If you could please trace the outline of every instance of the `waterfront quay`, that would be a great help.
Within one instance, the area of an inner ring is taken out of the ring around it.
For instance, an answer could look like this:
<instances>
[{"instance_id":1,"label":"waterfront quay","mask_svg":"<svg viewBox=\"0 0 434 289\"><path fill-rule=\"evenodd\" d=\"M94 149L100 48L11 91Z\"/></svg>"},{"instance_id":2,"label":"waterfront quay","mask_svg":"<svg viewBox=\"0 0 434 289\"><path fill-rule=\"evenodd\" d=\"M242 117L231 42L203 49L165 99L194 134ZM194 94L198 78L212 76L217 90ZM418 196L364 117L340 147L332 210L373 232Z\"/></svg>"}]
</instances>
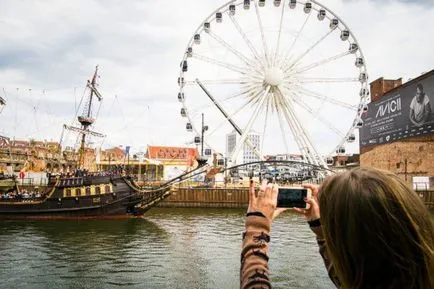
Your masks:
<instances>
[{"instance_id":1,"label":"waterfront quay","mask_svg":"<svg viewBox=\"0 0 434 289\"><path fill-rule=\"evenodd\" d=\"M241 187L211 188L200 188L178 187L173 188L172 194L165 200L158 204L158 206L163 207L196 208L194 207L207 208L247 208L248 202L248 187ZM429 209L434 209L434 190L416 190L417 193Z\"/></svg>"}]
</instances>

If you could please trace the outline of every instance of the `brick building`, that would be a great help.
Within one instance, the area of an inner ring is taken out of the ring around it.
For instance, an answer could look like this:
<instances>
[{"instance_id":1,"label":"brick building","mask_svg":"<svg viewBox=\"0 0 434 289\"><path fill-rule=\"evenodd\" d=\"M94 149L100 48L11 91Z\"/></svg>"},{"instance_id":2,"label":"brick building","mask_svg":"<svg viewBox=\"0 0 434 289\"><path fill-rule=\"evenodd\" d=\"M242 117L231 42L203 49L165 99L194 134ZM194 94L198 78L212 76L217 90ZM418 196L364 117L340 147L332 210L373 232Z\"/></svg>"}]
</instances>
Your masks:
<instances>
[{"instance_id":1,"label":"brick building","mask_svg":"<svg viewBox=\"0 0 434 289\"><path fill-rule=\"evenodd\" d=\"M400 176L409 184L415 185L415 177L423 177L430 179L429 186L433 190L434 167L434 70L433 70L401 85L401 79L395 80L386 80L381 78L371 83L372 102L370 103L371 117L380 119L379 115L390 113L390 118L382 122L377 121L365 122L369 126L362 128L361 135L360 162L362 166L373 167L390 171ZM409 112L416 97L414 91L422 83L424 88L423 92L429 101L431 113L422 124L415 124L410 121ZM369 137L363 141L363 129Z\"/></svg>"}]
</instances>

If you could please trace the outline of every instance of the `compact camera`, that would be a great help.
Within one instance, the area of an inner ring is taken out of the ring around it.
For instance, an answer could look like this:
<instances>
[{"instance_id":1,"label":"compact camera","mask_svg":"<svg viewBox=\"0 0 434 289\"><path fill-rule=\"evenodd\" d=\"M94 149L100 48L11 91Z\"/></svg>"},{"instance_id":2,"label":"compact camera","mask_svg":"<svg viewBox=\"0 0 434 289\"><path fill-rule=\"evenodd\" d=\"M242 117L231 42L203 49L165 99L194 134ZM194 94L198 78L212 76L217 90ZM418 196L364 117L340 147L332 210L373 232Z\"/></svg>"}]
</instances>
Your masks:
<instances>
[{"instance_id":1,"label":"compact camera","mask_svg":"<svg viewBox=\"0 0 434 289\"><path fill-rule=\"evenodd\" d=\"M286 208L294 208L292 207L301 208L308 208L308 204L304 200L304 198L311 198L312 192L310 189L302 187L283 187L278 189L277 207Z\"/></svg>"}]
</instances>

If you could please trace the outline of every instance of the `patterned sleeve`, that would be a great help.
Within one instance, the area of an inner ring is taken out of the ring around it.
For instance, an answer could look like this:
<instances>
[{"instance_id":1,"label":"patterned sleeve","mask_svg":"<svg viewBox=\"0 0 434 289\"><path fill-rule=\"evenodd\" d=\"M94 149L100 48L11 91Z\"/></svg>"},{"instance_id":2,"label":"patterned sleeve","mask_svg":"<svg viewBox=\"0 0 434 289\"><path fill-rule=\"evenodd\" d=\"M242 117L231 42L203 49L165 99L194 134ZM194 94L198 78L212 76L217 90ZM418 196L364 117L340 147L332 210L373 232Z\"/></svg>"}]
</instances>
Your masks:
<instances>
[{"instance_id":1,"label":"patterned sleeve","mask_svg":"<svg viewBox=\"0 0 434 289\"><path fill-rule=\"evenodd\" d=\"M259 214L246 217L246 230L243 234L243 240L241 256L240 279L240 288L245 289L254 289L252 288L261 289L268 289L272 288L269 277L268 258L268 244L270 240L269 234L271 227L271 221Z\"/></svg>"},{"instance_id":2,"label":"patterned sleeve","mask_svg":"<svg viewBox=\"0 0 434 289\"><path fill-rule=\"evenodd\" d=\"M326 242L324 238L322 229L320 225L318 226L311 226L311 230L316 234L318 246L319 246L319 252L324 262L324 264L327 270L329 277L338 289L342 286L337 276L332 262L328 255Z\"/></svg>"}]
</instances>

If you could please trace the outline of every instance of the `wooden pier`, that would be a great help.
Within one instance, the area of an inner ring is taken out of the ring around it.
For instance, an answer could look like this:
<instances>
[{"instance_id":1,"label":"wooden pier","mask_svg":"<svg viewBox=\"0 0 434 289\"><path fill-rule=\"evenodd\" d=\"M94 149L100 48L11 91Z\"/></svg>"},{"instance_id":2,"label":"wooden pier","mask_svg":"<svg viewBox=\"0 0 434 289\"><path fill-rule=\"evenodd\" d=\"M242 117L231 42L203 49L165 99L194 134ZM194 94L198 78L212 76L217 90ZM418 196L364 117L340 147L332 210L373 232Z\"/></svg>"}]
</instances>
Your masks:
<instances>
[{"instance_id":1,"label":"wooden pier","mask_svg":"<svg viewBox=\"0 0 434 289\"><path fill-rule=\"evenodd\" d=\"M159 207L201 207L205 208L209 207L216 208L247 208L248 202L248 188L244 187L237 187L233 188L175 188L171 195L165 200L158 204ZM434 191L430 190L426 191L417 191L418 194L429 209L434 209Z\"/></svg>"},{"instance_id":2,"label":"wooden pier","mask_svg":"<svg viewBox=\"0 0 434 289\"><path fill-rule=\"evenodd\" d=\"M195 207L230 208L247 208L248 202L248 188L244 187L240 187L238 188L176 188L168 198L157 205L160 207Z\"/></svg>"}]
</instances>

